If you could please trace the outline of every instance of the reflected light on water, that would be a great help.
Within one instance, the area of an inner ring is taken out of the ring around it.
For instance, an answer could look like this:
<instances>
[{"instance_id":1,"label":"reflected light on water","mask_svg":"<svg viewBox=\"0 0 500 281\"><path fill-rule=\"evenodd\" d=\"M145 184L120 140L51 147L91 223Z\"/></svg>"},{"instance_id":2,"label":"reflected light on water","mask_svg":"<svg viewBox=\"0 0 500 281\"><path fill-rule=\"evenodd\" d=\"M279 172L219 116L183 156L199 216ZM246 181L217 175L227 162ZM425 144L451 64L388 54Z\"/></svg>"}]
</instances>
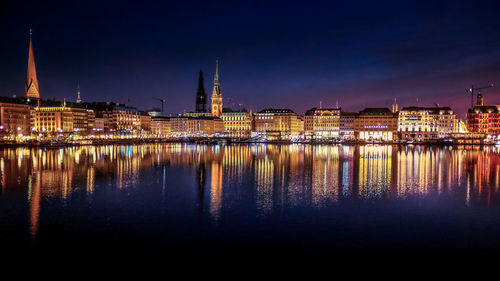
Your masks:
<instances>
[{"instance_id":1,"label":"reflected light on water","mask_svg":"<svg viewBox=\"0 0 500 281\"><path fill-rule=\"evenodd\" d=\"M81 191L90 203L99 188L115 188L119 190L140 189L148 172L158 169L161 178L149 180L159 184L158 192L163 196L171 187L170 182L183 187L182 192L198 194L192 206L203 210L205 204L212 220L219 220L227 207L244 202L256 209L256 216L267 216L284 208L303 207L320 208L346 200L391 200L422 199L431 197L450 196L467 206L475 205L488 206L499 204L500 158L498 147L447 147L413 146L402 147L387 145L348 146L326 145L276 145L266 144L221 146L174 143L166 144L87 146L56 149L21 148L4 148L0 153L1 197L19 193L25 193L29 208L30 234L36 236L40 221L40 212L45 200L56 198L64 201ZM167 175L171 168L189 168L180 172L195 179L196 186ZM164 204L176 199L168 197Z\"/></svg>"}]
</instances>

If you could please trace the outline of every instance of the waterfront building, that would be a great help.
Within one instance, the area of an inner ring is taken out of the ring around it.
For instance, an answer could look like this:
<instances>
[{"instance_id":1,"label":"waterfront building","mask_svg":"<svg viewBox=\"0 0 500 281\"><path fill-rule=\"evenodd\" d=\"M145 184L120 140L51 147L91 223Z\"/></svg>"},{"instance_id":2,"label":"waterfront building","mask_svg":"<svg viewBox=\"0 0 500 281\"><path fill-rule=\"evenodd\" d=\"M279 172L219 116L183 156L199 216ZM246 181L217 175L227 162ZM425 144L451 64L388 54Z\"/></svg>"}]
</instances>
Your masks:
<instances>
[{"instance_id":1,"label":"waterfront building","mask_svg":"<svg viewBox=\"0 0 500 281\"><path fill-rule=\"evenodd\" d=\"M299 137L301 128L301 121L300 117L296 113L289 109L265 109L256 114L255 119L255 130L254 135L259 136L264 136L270 139L291 139Z\"/></svg>"},{"instance_id":2,"label":"waterfront building","mask_svg":"<svg viewBox=\"0 0 500 281\"><path fill-rule=\"evenodd\" d=\"M198 136L203 137L212 136L224 133L224 124L221 118L213 117L183 117L170 118L171 126L171 131L172 135L177 136Z\"/></svg>"},{"instance_id":3,"label":"waterfront building","mask_svg":"<svg viewBox=\"0 0 500 281\"><path fill-rule=\"evenodd\" d=\"M354 139L354 121L357 114L353 112L345 112L341 111L340 115L340 119L339 132L340 138L348 140L350 139Z\"/></svg>"},{"instance_id":4,"label":"waterfront building","mask_svg":"<svg viewBox=\"0 0 500 281\"><path fill-rule=\"evenodd\" d=\"M324 108L326 109L318 108L312 108L305 113L304 120L304 134L306 138L315 139L327 139L338 138L340 135L340 114L341 110L338 108Z\"/></svg>"},{"instance_id":5,"label":"waterfront building","mask_svg":"<svg viewBox=\"0 0 500 281\"><path fill-rule=\"evenodd\" d=\"M34 132L42 134L53 134L53 135L62 133L64 134L68 134L73 132L73 114L71 108L63 106L52 106L50 107L39 107L35 108L35 121Z\"/></svg>"},{"instance_id":6,"label":"waterfront building","mask_svg":"<svg viewBox=\"0 0 500 281\"><path fill-rule=\"evenodd\" d=\"M95 119L94 111L81 107L75 106L75 104L67 106L65 102L61 103L52 101L48 101L39 106L34 107L34 126L33 131L42 134L67 134L84 135L91 131Z\"/></svg>"},{"instance_id":7,"label":"waterfront building","mask_svg":"<svg viewBox=\"0 0 500 281\"><path fill-rule=\"evenodd\" d=\"M198 113L206 113L207 111L207 95L204 88L203 74L202 70L200 70L198 84L198 88L196 96L196 101L195 112Z\"/></svg>"},{"instance_id":8,"label":"waterfront building","mask_svg":"<svg viewBox=\"0 0 500 281\"><path fill-rule=\"evenodd\" d=\"M467 114L467 118L466 122L468 131L472 133L481 133L485 134L490 137L496 139L500 139L500 105L484 105L482 94L478 92L476 106L468 110Z\"/></svg>"},{"instance_id":9,"label":"waterfront building","mask_svg":"<svg viewBox=\"0 0 500 281\"><path fill-rule=\"evenodd\" d=\"M396 139L398 115L387 108L366 108L356 115L354 122L354 135L357 140L372 141L370 140L391 141Z\"/></svg>"},{"instance_id":10,"label":"waterfront building","mask_svg":"<svg viewBox=\"0 0 500 281\"><path fill-rule=\"evenodd\" d=\"M136 134L140 133L141 129L141 116L139 110L133 107L130 107L123 104L119 104L108 102L99 102L95 103L86 103L84 104L86 107L94 110L97 118L104 118L104 132L111 133L116 135L123 134Z\"/></svg>"},{"instance_id":11,"label":"waterfront building","mask_svg":"<svg viewBox=\"0 0 500 281\"><path fill-rule=\"evenodd\" d=\"M92 133L90 132L94 131L95 121L95 114L94 110L90 109L86 109L87 113L87 133Z\"/></svg>"},{"instance_id":12,"label":"waterfront building","mask_svg":"<svg viewBox=\"0 0 500 281\"><path fill-rule=\"evenodd\" d=\"M10 136L17 135L21 134L25 136L30 134L31 115L30 106L26 104L25 100L13 98L4 97L0 97L0 137Z\"/></svg>"},{"instance_id":13,"label":"waterfront building","mask_svg":"<svg viewBox=\"0 0 500 281\"><path fill-rule=\"evenodd\" d=\"M398 131L402 140L427 140L447 137L450 134L457 131L458 124L454 112L448 107L417 107L413 106L404 108L399 112L398 123Z\"/></svg>"},{"instance_id":14,"label":"waterfront building","mask_svg":"<svg viewBox=\"0 0 500 281\"><path fill-rule=\"evenodd\" d=\"M223 120L224 126L224 133L231 137L236 137L243 138L250 137L253 127L253 113L245 110L239 111L233 111L228 109L224 109L222 113L221 119Z\"/></svg>"},{"instance_id":15,"label":"waterfront building","mask_svg":"<svg viewBox=\"0 0 500 281\"><path fill-rule=\"evenodd\" d=\"M155 137L160 138L169 137L171 134L172 130L172 126L171 119L175 119L176 118L165 117L160 116L156 117L151 118L151 134Z\"/></svg>"},{"instance_id":16,"label":"waterfront building","mask_svg":"<svg viewBox=\"0 0 500 281\"><path fill-rule=\"evenodd\" d=\"M95 133L100 133L104 131L105 125L105 118L103 118L95 117L94 122L94 124L92 129L94 132Z\"/></svg>"},{"instance_id":17,"label":"waterfront building","mask_svg":"<svg viewBox=\"0 0 500 281\"><path fill-rule=\"evenodd\" d=\"M27 78L25 88L25 96L29 98L36 98L36 99L40 98L39 87L37 79L35 64L33 48L31 34L31 29L30 31L30 35L29 52L28 61Z\"/></svg>"},{"instance_id":18,"label":"waterfront building","mask_svg":"<svg viewBox=\"0 0 500 281\"><path fill-rule=\"evenodd\" d=\"M211 113L213 117L220 117L222 116L223 104L222 95L220 87L220 83L218 71L218 59L216 62L216 72L214 80L214 86L211 101Z\"/></svg>"},{"instance_id":19,"label":"waterfront building","mask_svg":"<svg viewBox=\"0 0 500 281\"><path fill-rule=\"evenodd\" d=\"M139 112L140 128L142 134L149 134L151 131L152 122L152 118L147 112L141 111Z\"/></svg>"}]
</instances>

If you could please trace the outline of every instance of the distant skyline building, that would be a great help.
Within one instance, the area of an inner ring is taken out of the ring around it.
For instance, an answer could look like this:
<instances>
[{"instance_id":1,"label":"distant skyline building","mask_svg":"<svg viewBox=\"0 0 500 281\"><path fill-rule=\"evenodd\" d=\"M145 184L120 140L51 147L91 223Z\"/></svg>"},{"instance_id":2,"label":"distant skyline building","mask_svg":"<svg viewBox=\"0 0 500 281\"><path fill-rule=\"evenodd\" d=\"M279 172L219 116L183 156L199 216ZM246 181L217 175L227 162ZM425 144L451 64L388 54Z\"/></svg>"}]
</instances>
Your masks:
<instances>
[{"instance_id":1,"label":"distant skyline building","mask_svg":"<svg viewBox=\"0 0 500 281\"><path fill-rule=\"evenodd\" d=\"M211 112L212 116L220 118L222 114L223 104L220 86L220 83L218 71L218 60L216 60L216 71L214 79L214 86L211 101Z\"/></svg>"},{"instance_id":2,"label":"distant skyline building","mask_svg":"<svg viewBox=\"0 0 500 281\"><path fill-rule=\"evenodd\" d=\"M196 96L196 103L195 112L198 113L206 113L207 111L207 95L204 88L203 72L200 69L199 75L198 88Z\"/></svg>"},{"instance_id":3,"label":"distant skyline building","mask_svg":"<svg viewBox=\"0 0 500 281\"><path fill-rule=\"evenodd\" d=\"M78 82L77 89L77 96L76 103L81 103L80 89L79 84Z\"/></svg>"},{"instance_id":4,"label":"distant skyline building","mask_svg":"<svg viewBox=\"0 0 500 281\"><path fill-rule=\"evenodd\" d=\"M399 111L398 108L397 100L395 97L394 102L392 106L392 111L393 113L397 113Z\"/></svg>"},{"instance_id":5,"label":"distant skyline building","mask_svg":"<svg viewBox=\"0 0 500 281\"><path fill-rule=\"evenodd\" d=\"M31 98L40 98L38 81L37 80L35 64L33 48L32 43L32 31L30 28L29 36L30 34L29 55L28 61L27 78L25 88L25 93L26 97Z\"/></svg>"},{"instance_id":6,"label":"distant skyline building","mask_svg":"<svg viewBox=\"0 0 500 281\"><path fill-rule=\"evenodd\" d=\"M485 105L481 92L478 92L477 97L476 106L468 110L466 118L468 132L488 134L491 137L500 138L500 105Z\"/></svg>"}]
</instances>

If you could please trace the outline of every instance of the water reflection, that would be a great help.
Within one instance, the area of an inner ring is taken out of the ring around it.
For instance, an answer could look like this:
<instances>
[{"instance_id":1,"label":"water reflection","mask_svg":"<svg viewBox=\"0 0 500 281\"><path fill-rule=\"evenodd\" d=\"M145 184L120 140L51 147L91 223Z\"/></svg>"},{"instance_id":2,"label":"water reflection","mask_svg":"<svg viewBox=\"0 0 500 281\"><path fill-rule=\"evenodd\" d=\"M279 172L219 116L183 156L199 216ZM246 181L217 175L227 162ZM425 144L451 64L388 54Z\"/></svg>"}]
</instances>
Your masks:
<instances>
[{"instance_id":1,"label":"water reflection","mask_svg":"<svg viewBox=\"0 0 500 281\"><path fill-rule=\"evenodd\" d=\"M202 217L205 211L215 221L220 220L225 210L247 207L254 210L255 216L266 216L286 208L301 207L324 207L343 200L403 200L409 198L421 199L448 196L465 205L477 205L488 206L499 203L500 155L498 147L447 147L411 146L406 147L369 145L365 146L299 145L231 145L227 146L183 144L147 144L120 146L90 146L55 149L5 148L0 151L1 200L17 194L26 194L31 235L36 236L45 199L57 198L64 202L72 194L82 192L90 202L94 198L97 184L102 183L98 188L116 188L120 190L140 187L147 171L158 169L162 179L156 179L166 204L177 198L165 196L173 182L182 187L182 192L196 194L191 207L199 209ZM168 172L175 167L187 168L183 173L195 180L194 184L176 177L167 177Z\"/></svg>"}]
</instances>

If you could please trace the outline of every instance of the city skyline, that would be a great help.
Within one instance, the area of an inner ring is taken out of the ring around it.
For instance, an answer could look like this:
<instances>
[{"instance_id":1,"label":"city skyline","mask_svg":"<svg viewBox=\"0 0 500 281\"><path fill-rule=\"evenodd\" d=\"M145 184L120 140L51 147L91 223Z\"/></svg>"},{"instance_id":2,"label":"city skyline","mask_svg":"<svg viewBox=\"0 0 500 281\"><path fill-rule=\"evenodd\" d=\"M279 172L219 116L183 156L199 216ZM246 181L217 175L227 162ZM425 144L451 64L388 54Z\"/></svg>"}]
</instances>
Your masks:
<instances>
[{"instance_id":1,"label":"city skyline","mask_svg":"<svg viewBox=\"0 0 500 281\"><path fill-rule=\"evenodd\" d=\"M447 60L437 59L437 51L446 44L439 42L413 46L414 50L404 56L415 56L406 62L400 61L396 64L403 68L386 67L373 68L366 77L363 73L363 50L346 57L342 56L342 67L336 68L337 76L324 69L333 68L321 62L311 63L307 62L315 48L294 50L296 59L301 62L276 67L280 60L289 60L295 56L281 54L274 56L252 56L256 63L249 63L246 70L243 61L249 59L248 52L238 58L229 46L217 51L215 47L207 48L212 51L195 56L181 55L173 58L175 63L163 62L154 63L150 61L151 57L137 58L138 52L119 43L133 38L117 36L124 31L119 27L116 34L104 44L86 51L73 40L82 40L82 45L89 44L85 38L104 35L81 32L81 27L75 29L69 38L59 28L49 29L43 20L37 22L35 16L29 26L11 28L2 33L14 43L1 47L21 55L9 56L0 71L4 81L0 85L3 96L22 95L27 63L27 31L32 27L38 78L42 98L76 100L77 84L79 82L83 101L111 101L128 104L143 109L158 107L158 102L153 97L166 98L165 113L180 113L194 110L193 98L196 94L198 73L202 68L208 81L206 86L211 89L211 79L214 75L213 62L217 59L221 60L221 78L224 89L225 105L242 104L245 108L257 111L264 108L287 107L300 114L322 103L324 107L334 107L338 103L345 111L358 111L366 107L390 107L396 97L401 107L414 105L432 106L436 103L450 107L463 119L470 100L465 90L473 84L479 86L492 83L500 73L494 66L497 59L495 47L500 43L495 32L479 48L466 45L449 46L450 51L460 53L462 62L456 60L457 68L448 64L447 68L433 67L424 71L417 65L428 63L431 58L438 64ZM397 72L402 69L421 73L412 78L407 87L402 80L391 77L376 77L386 71ZM499 104L498 90L494 88L484 93L485 104ZM463 13L466 5L458 4L443 17L449 20ZM397 58L397 50L390 56L365 59L385 63ZM159 58L175 55L159 48L149 55ZM259 14L257 7L243 7L237 14L247 11L247 15ZM317 53L327 61L338 55L338 51ZM277 48L272 44L261 44L257 50L263 52ZM328 26L320 16L318 22L312 22L308 27ZM487 12L476 20L494 22ZM294 2L284 9L300 14ZM95 63L99 66L93 72L84 58ZM433 16L419 23L423 26L430 25ZM75 13L88 12L88 7L82 5ZM360 72L359 81L353 78L353 70ZM154 70L159 76L143 77L145 72L151 74ZM487 3L474 8L480 10L489 8ZM115 47L123 47L110 55L105 55ZM122 13L127 16L131 8L124 7ZM54 44L62 56L54 56ZM489 68L488 72L473 71L474 68L481 69ZM18 7L12 4L7 6L14 12ZM477 24L467 27L472 30L483 25ZM350 22L351 29L363 28ZM227 7L220 12L229 17ZM310 40L315 41L318 35L311 34ZM354 94L364 99L349 99ZM180 7L182 13L188 12L187 7ZM316 8L307 15L320 13ZM222 28L220 36L228 40ZM73 60L66 60L68 54L73 54ZM397 34L395 41L405 37ZM158 15L152 19L159 20L163 18ZM445 30L441 28L435 32L439 34ZM84 19L73 19L75 24ZM267 36L277 35L268 31ZM124 66L133 61L132 67ZM350 6L339 8L350 10ZM124 65L116 65L117 60ZM393 29L387 28L384 34ZM449 73L436 73L445 70ZM335 35L335 29L329 33ZM129 76L136 73L134 79ZM10 18L16 13L9 13ZM178 70L170 68L179 66ZM200 35L193 31L192 35ZM70 7L60 7L64 10Z\"/></svg>"}]
</instances>

